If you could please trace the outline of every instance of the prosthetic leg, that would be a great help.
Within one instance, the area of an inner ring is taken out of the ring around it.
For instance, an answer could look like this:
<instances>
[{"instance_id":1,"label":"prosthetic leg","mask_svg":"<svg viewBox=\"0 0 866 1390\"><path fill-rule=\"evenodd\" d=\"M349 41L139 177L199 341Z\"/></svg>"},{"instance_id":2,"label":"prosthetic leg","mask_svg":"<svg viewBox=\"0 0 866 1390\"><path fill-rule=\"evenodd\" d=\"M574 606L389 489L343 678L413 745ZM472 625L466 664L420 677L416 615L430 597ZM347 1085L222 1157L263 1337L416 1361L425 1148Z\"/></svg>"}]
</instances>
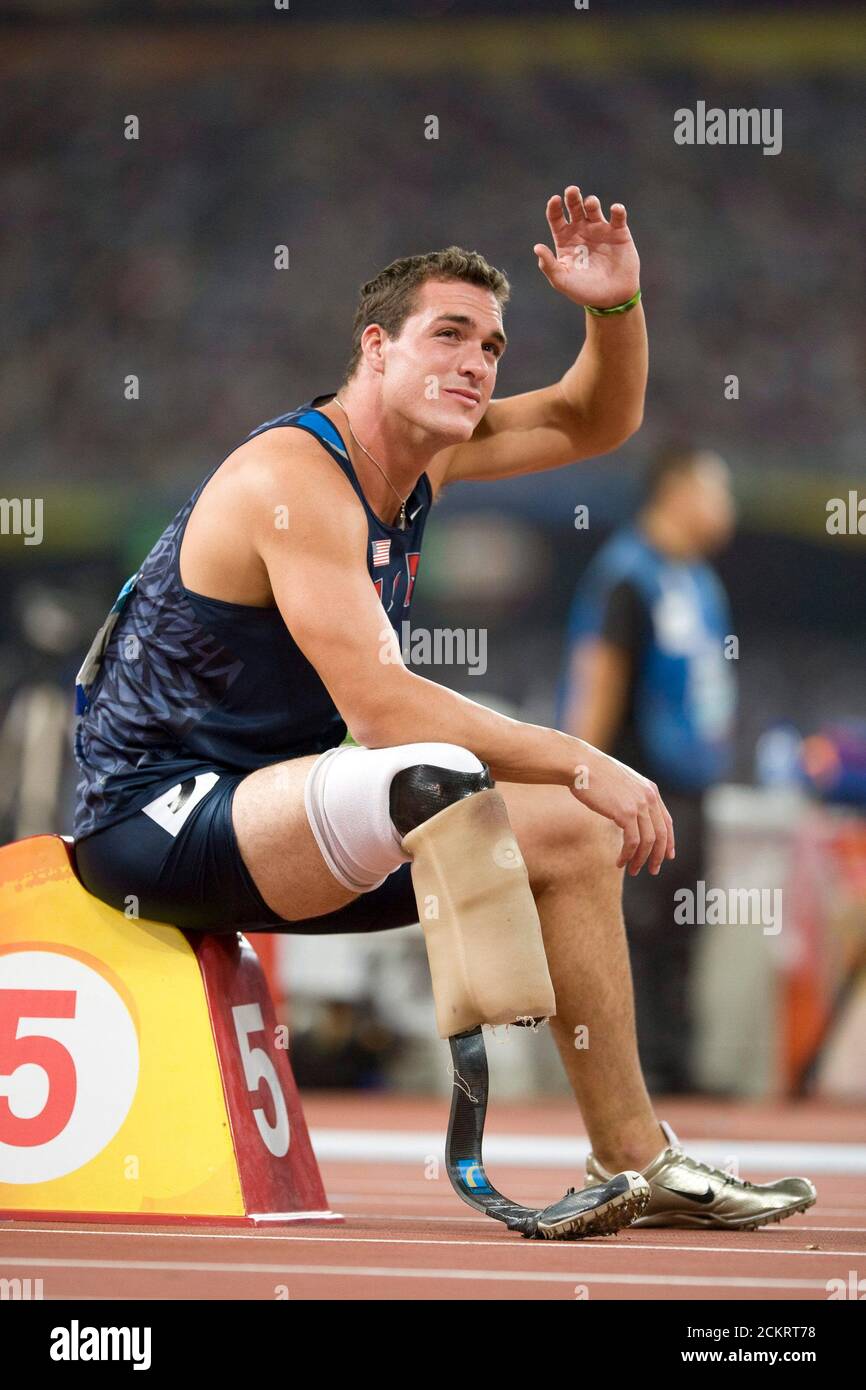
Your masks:
<instances>
[{"instance_id":1,"label":"prosthetic leg","mask_svg":"<svg viewBox=\"0 0 866 1390\"><path fill-rule=\"evenodd\" d=\"M429 765L413 765L396 772L390 785L390 816L411 859L413 885L428 952L439 1034L449 1040L454 1068L454 1087L446 1148L447 1171L454 1190L464 1202L527 1237L561 1239L611 1234L639 1216L649 1202L650 1186L638 1172L621 1172L604 1186L577 1191L571 1187L561 1200L543 1209L526 1208L495 1190L484 1170L482 1150L488 1095L488 1070L482 1024L535 1024L555 1014L555 998L544 949L541 928L524 861L512 830L503 798L495 791L486 765L480 772L465 772Z\"/></svg>"}]
</instances>

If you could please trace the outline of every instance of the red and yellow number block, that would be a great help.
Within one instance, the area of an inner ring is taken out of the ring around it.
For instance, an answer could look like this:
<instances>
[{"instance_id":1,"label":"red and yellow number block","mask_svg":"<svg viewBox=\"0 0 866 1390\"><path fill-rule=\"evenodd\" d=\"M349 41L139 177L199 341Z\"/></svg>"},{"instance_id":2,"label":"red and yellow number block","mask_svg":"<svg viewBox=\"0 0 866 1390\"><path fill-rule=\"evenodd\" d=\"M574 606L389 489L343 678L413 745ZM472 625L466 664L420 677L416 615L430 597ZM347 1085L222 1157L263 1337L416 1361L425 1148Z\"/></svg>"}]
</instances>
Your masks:
<instances>
[{"instance_id":1,"label":"red and yellow number block","mask_svg":"<svg viewBox=\"0 0 866 1390\"><path fill-rule=\"evenodd\" d=\"M128 917L90 895L74 875L68 842L46 834L0 848L0 1216L145 1221L211 1221L249 1224L341 1219L330 1211L273 1007L255 952L240 934L187 936L173 927Z\"/></svg>"}]
</instances>

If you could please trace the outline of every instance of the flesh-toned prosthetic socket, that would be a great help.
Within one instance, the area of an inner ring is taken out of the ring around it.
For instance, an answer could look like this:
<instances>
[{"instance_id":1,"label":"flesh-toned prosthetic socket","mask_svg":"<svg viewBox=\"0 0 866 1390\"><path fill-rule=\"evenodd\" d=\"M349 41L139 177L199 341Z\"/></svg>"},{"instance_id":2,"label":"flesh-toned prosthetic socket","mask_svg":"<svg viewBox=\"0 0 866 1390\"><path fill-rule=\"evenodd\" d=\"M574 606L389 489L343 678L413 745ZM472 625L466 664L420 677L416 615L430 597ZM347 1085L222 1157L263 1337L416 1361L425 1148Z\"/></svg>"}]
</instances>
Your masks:
<instances>
[{"instance_id":1,"label":"flesh-toned prosthetic socket","mask_svg":"<svg viewBox=\"0 0 866 1390\"><path fill-rule=\"evenodd\" d=\"M402 846L412 857L412 880L429 959L439 1035L445 1039L483 1023L496 1024L551 1017L556 1011L539 918L525 867L501 794L489 787L455 801L403 836Z\"/></svg>"}]
</instances>

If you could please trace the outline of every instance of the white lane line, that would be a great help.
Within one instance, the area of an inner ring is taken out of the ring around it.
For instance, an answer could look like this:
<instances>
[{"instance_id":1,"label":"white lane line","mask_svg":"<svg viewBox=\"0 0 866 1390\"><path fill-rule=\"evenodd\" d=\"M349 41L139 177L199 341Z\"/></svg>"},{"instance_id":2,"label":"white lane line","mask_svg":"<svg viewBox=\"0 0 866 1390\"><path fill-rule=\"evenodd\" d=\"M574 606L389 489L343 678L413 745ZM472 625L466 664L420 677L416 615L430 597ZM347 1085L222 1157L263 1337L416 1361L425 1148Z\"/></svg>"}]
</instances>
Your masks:
<instances>
[{"instance_id":1,"label":"white lane line","mask_svg":"<svg viewBox=\"0 0 866 1390\"><path fill-rule=\"evenodd\" d=\"M507 1248L514 1252L530 1251L550 1253L573 1252L578 1241L509 1241L504 1237L496 1240L423 1237L322 1236L304 1235L285 1237L266 1236L262 1237L229 1235L225 1237L198 1233L196 1237L180 1235L181 1239L284 1239L292 1244L299 1243L349 1245L378 1245L442 1247ZM779 1247L763 1248L720 1245L663 1244L642 1241L615 1243L597 1237L578 1242L582 1247L632 1255L645 1251L666 1252L675 1256L682 1253L759 1255L778 1258L792 1256L833 1257L864 1257L865 1250L809 1250ZM74 1267L80 1261L51 1257L41 1259L37 1257L9 1256L0 1253L0 1265L53 1265ZM194 1268L169 1260L164 1268ZM109 1232L80 1232L79 1234L109 1235ZM83 1265L101 1262L82 1260ZM117 1261L118 1268L124 1266L126 1261ZM161 1232L154 1238L163 1239ZM149 1267L147 1261L140 1267ZM155 1261L152 1267L160 1267Z\"/></svg>"},{"instance_id":2,"label":"white lane line","mask_svg":"<svg viewBox=\"0 0 866 1390\"><path fill-rule=\"evenodd\" d=\"M48 1231L56 1234L115 1235L149 1238L156 1234L161 1238L188 1239L283 1239L283 1235L266 1235L264 1230L253 1232L219 1232L168 1231L153 1227L131 1230L121 1223L111 1223L114 1229L105 1231L95 1229L100 1219L97 1214L93 1226L76 1227L58 1221L53 1224L49 1221L30 1227L20 1225L17 1216L0 1218L0 1237L7 1229L32 1234L44 1234ZM429 1213L422 1217L406 1214L405 1219L411 1222L421 1220L437 1222L468 1222L489 1228L489 1218L463 1210L458 1198L450 1191L429 1195L451 1202L453 1210L452 1214ZM861 1208L834 1208L825 1206L820 1201L813 1207L797 1215L804 1221L811 1222L816 1217L862 1217L866 1211L866 1204ZM401 1214L353 1213L353 1219L367 1219L377 1221L401 1220ZM364 1200L365 1194L343 1193L331 1193L331 1200L335 1207L347 1202ZM857 1233L866 1233L866 1227L848 1226L829 1227L809 1225L809 1230ZM29 1212L22 1211L20 1220L28 1220ZM398 1194L393 1201L409 1200ZM214 1216L213 1225L219 1224L219 1218Z\"/></svg>"},{"instance_id":3,"label":"white lane line","mask_svg":"<svg viewBox=\"0 0 866 1390\"><path fill-rule=\"evenodd\" d=\"M813 1174L866 1175L866 1144L712 1139L700 1141L682 1140L687 1153L698 1159L723 1166L734 1154L742 1168L758 1172L777 1172L792 1167ZM423 1164L443 1155L443 1136L441 1132L313 1128L310 1135L319 1162L384 1161ZM585 1137L554 1136L495 1133L485 1137L485 1166L509 1166L573 1168L584 1161L590 1149Z\"/></svg>"},{"instance_id":4,"label":"white lane line","mask_svg":"<svg viewBox=\"0 0 866 1390\"><path fill-rule=\"evenodd\" d=\"M88 1236L146 1240L299 1240L299 1234L273 1232L265 1227L254 1230L164 1230L157 1225L145 1230L132 1230L118 1222L109 1230L100 1230L95 1226L69 1226L47 1222L38 1226L20 1226L14 1218L15 1225L0 1219L0 1237L5 1233L26 1236ZM820 1203L796 1214L797 1219L810 1225L791 1225L771 1222L754 1233L764 1237L779 1233L799 1232L804 1236L826 1232L832 1236L866 1236L866 1226L812 1226L814 1216L862 1216L865 1209L824 1207ZM455 1204L455 1211L446 1216L431 1211L422 1216L403 1216L399 1219L408 1226L435 1221L447 1225L458 1222L491 1230L491 1217L472 1214ZM379 1212L353 1212L352 1220L376 1220L393 1224L397 1218ZM355 1199L348 1193L331 1195L335 1206ZM705 1245L671 1245L671 1250L705 1250ZM595 1236L584 1243L591 1245L604 1238ZM630 1236L638 1236L639 1229L631 1229ZM695 1236L701 1236L701 1230L695 1230ZM218 1225L218 1218L214 1215L214 1225ZM677 1229L670 1225L667 1230Z\"/></svg>"},{"instance_id":5,"label":"white lane line","mask_svg":"<svg viewBox=\"0 0 866 1390\"><path fill-rule=\"evenodd\" d=\"M455 1225L468 1223L489 1230L490 1226L488 1218L456 1214L448 1216L430 1213L422 1216L397 1212L384 1214L379 1212L353 1211L345 1228L348 1233L352 1228L352 1223L361 1221L391 1225L398 1225L403 1222L410 1226L423 1222ZM866 1227L828 1226L806 1224L810 1214L807 1210L780 1223L768 1223L749 1235L760 1236L779 1234L791 1234L804 1239L814 1234L829 1233L837 1236L866 1234ZM677 1229L694 1237L699 1228L645 1228L625 1227L619 1234L642 1238L648 1229ZM714 1236L720 1235L720 1228L712 1228L704 1233ZM590 1244L601 1238L587 1238ZM817 1214L825 1215L823 1211Z\"/></svg>"},{"instance_id":6,"label":"white lane line","mask_svg":"<svg viewBox=\"0 0 866 1390\"><path fill-rule=\"evenodd\" d=\"M158 1261L109 1261L15 1260L16 1265L77 1269L179 1271L190 1273L286 1275L294 1274L323 1277L421 1279L549 1283L576 1283L643 1286L721 1287L733 1288L826 1290L826 1282L811 1279L651 1274L600 1274L596 1272L548 1272L530 1271L417 1269L380 1266L320 1266L289 1264L245 1264L194 1262L177 1263Z\"/></svg>"}]
</instances>

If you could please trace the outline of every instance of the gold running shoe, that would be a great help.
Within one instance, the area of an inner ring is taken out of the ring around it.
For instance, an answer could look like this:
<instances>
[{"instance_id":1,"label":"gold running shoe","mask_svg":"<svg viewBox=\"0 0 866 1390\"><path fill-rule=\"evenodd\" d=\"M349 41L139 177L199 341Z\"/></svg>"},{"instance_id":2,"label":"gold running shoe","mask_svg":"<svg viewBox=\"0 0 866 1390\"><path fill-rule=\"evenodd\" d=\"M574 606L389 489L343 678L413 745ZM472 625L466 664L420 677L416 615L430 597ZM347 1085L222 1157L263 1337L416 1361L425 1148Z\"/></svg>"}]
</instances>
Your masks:
<instances>
[{"instance_id":1,"label":"gold running shoe","mask_svg":"<svg viewBox=\"0 0 866 1390\"><path fill-rule=\"evenodd\" d=\"M634 1227L703 1227L753 1229L768 1223L780 1221L811 1206L816 1200L816 1188L810 1180L800 1177L790 1177L766 1184L754 1184L685 1155L676 1135L666 1122L660 1124L669 1145L641 1172L650 1184L651 1196L646 1211L633 1222ZM607 1182L611 1176L590 1152L586 1165L586 1186Z\"/></svg>"}]
</instances>

